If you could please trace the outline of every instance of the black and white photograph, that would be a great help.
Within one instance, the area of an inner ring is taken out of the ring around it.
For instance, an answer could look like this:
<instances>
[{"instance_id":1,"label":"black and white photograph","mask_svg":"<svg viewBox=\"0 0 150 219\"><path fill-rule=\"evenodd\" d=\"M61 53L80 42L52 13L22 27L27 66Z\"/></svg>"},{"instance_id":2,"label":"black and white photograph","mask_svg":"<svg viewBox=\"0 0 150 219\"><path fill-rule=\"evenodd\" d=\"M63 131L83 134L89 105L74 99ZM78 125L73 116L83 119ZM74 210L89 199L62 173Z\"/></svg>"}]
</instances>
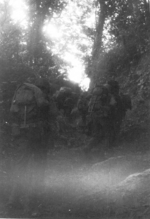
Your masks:
<instances>
[{"instance_id":1,"label":"black and white photograph","mask_svg":"<svg viewBox=\"0 0 150 219\"><path fill-rule=\"evenodd\" d=\"M0 0L0 218L37 218L60 219L150 219L150 0Z\"/></svg>"}]
</instances>

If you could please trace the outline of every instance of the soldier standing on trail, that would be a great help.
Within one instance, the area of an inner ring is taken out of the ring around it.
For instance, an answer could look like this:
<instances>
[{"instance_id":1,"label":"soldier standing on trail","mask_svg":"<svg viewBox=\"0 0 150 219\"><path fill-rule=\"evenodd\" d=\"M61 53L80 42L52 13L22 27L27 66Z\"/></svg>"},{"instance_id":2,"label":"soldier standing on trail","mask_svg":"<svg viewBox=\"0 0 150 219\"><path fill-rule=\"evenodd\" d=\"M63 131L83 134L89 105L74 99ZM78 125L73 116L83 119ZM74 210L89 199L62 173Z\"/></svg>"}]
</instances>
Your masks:
<instances>
[{"instance_id":1,"label":"soldier standing on trail","mask_svg":"<svg viewBox=\"0 0 150 219\"><path fill-rule=\"evenodd\" d=\"M73 109L77 101L77 96L75 92L73 92L71 88L67 87L61 87L59 91L55 94L55 99L58 110L64 111L63 112L64 116L69 119L70 119L72 109Z\"/></svg>"},{"instance_id":2,"label":"soldier standing on trail","mask_svg":"<svg viewBox=\"0 0 150 219\"><path fill-rule=\"evenodd\" d=\"M29 185L24 189L28 190L23 192L25 192L28 198L33 188L36 189L37 186L41 185L44 179L44 175L46 164L48 149L54 147L53 136L54 138L52 125L53 121L56 117L56 113L53 101L50 96L50 89L49 84L46 80L42 80L37 81L36 85L28 83L25 83L18 87L14 95L10 111L11 111L13 123L12 132L13 137L12 148L12 178L12 189L9 201L11 205L16 196L17 190L24 187L24 185ZM32 168L30 167L31 163L35 170L32 173ZM23 184L18 180L24 180ZM34 187L32 183L34 179ZM16 179L19 181L17 183ZM28 205L29 198L27 202Z\"/></svg>"},{"instance_id":3,"label":"soldier standing on trail","mask_svg":"<svg viewBox=\"0 0 150 219\"><path fill-rule=\"evenodd\" d=\"M109 102L110 104L110 99L108 87L105 85L101 86L96 86L93 91L92 94L91 101L90 99L89 107L88 112L89 110L89 116L88 129L89 133L93 133L94 136L98 136L100 140L101 139L105 138L108 133L109 123L110 109Z\"/></svg>"},{"instance_id":4,"label":"soldier standing on trail","mask_svg":"<svg viewBox=\"0 0 150 219\"><path fill-rule=\"evenodd\" d=\"M111 110L110 101L109 86L107 85L97 85L93 90L91 96L88 109L87 125L88 133L86 133L92 137L91 140L88 145L86 149L85 147L85 152L88 156L92 149L92 148L98 146L101 141L106 140L109 142L110 132L110 122Z\"/></svg>"},{"instance_id":5,"label":"soldier standing on trail","mask_svg":"<svg viewBox=\"0 0 150 219\"><path fill-rule=\"evenodd\" d=\"M110 102L111 108L111 114L110 123L112 128L111 135L112 140L111 138L112 143L114 143L119 134L121 126L123 119L125 116L127 110L132 108L131 103L131 99L129 95L120 93L120 89L118 81L112 80L108 81L108 82L110 93L111 98Z\"/></svg>"},{"instance_id":6,"label":"soldier standing on trail","mask_svg":"<svg viewBox=\"0 0 150 219\"><path fill-rule=\"evenodd\" d=\"M129 95L120 94L120 90L118 82L114 80L110 80L106 85L96 86L93 90L91 99L89 104L88 115L88 124L87 122L88 134L95 138L91 141L87 149L87 152L89 152L93 146L93 145L98 143L102 140L106 140L108 147L112 147L117 139L124 116L125 118L126 111L132 107L131 104L131 99Z\"/></svg>"},{"instance_id":7,"label":"soldier standing on trail","mask_svg":"<svg viewBox=\"0 0 150 219\"><path fill-rule=\"evenodd\" d=\"M49 84L42 80L39 80L37 84L35 85L29 83L25 83L22 85L17 89L13 99L10 111L11 111L13 123L13 132L12 134L16 135L17 139L21 139L19 138L25 139L25 137L28 141L29 145L33 146L28 148L30 152L35 154L36 155L40 154L41 156L45 154L46 155L47 146L46 143L48 141L49 127L49 109L50 107L48 94L49 96Z\"/></svg>"}]
</instances>

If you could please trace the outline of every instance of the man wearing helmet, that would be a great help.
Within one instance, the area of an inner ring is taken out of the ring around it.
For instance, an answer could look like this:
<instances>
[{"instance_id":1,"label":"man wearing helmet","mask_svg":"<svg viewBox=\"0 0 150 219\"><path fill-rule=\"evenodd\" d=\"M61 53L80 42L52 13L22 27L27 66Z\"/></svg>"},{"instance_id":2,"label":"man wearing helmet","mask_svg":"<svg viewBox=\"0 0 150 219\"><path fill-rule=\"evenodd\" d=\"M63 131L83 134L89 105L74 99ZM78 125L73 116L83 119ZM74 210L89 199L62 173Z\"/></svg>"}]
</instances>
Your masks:
<instances>
[{"instance_id":1,"label":"man wearing helmet","mask_svg":"<svg viewBox=\"0 0 150 219\"><path fill-rule=\"evenodd\" d=\"M100 139L102 139L106 136L107 132L108 121L110 112L110 108L109 104L110 100L109 90L107 85L100 85L102 86L97 85L93 90L92 95L92 97L89 104L89 118L88 129L89 133L90 133L95 136L99 136Z\"/></svg>"}]
</instances>

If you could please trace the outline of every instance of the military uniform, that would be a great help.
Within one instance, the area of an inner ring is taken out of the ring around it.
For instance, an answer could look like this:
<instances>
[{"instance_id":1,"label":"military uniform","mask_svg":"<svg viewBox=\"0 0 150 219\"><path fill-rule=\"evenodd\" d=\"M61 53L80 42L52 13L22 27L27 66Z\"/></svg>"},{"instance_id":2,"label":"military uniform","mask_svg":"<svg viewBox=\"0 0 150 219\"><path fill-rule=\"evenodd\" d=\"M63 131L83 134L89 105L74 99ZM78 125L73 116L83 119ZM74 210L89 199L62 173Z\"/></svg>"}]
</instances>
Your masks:
<instances>
[{"instance_id":1,"label":"military uniform","mask_svg":"<svg viewBox=\"0 0 150 219\"><path fill-rule=\"evenodd\" d=\"M107 86L97 86L99 87L95 87L92 93L92 95L91 99L89 103L89 111L88 109L89 121L88 126L89 132L92 132L92 135L97 136L99 136L99 138L103 138L107 135L108 131L108 126L110 114L110 105L109 107L110 99L109 92Z\"/></svg>"},{"instance_id":2,"label":"military uniform","mask_svg":"<svg viewBox=\"0 0 150 219\"><path fill-rule=\"evenodd\" d=\"M89 152L92 146L96 144L94 140L96 139L98 144L100 139L101 140L105 139L108 147L112 147L116 141L119 134L123 118L125 117L126 111L132 107L131 104L131 100L129 95L126 95L120 94L119 89L119 85L117 81L113 80L111 80L105 85L100 86L96 86L93 90L91 99L90 100L88 111L88 133L92 136L96 137L92 142L88 148Z\"/></svg>"},{"instance_id":3,"label":"military uniform","mask_svg":"<svg viewBox=\"0 0 150 219\"><path fill-rule=\"evenodd\" d=\"M15 196L19 188L25 189L26 202L30 203L29 202L30 196L33 190L37 189L43 182L48 150L54 146L54 142L53 139L54 135L52 133L52 124L56 117L56 113L54 109L54 103L50 95L48 86L44 86L43 84L31 85L26 84L36 90L40 89L42 93L41 99L44 98L44 102L36 111L33 104L26 109L27 114L23 113L24 117L18 118L12 112L13 121L15 125L19 127L19 132L13 139L12 145L15 145L12 149L13 156L12 161L12 172L15 171L15 175L21 179L25 180L24 185L19 179L19 183L12 175L12 191L10 197L10 203L12 203L16 196ZM37 98L38 93L34 94ZM34 115L34 109L36 112ZM19 113L15 114L19 116ZM38 89L36 88L38 85ZM30 115L29 117L28 112Z\"/></svg>"},{"instance_id":4,"label":"military uniform","mask_svg":"<svg viewBox=\"0 0 150 219\"><path fill-rule=\"evenodd\" d=\"M110 103L111 107L111 117L110 122L112 127L111 136L112 140L111 138L112 145L114 143L119 135L119 134L121 127L122 122L125 116L127 110L132 108L131 103L131 99L129 95L127 95L120 93L120 89L119 84L118 82L114 80L110 80L108 83L110 92L111 99Z\"/></svg>"},{"instance_id":5,"label":"military uniform","mask_svg":"<svg viewBox=\"0 0 150 219\"><path fill-rule=\"evenodd\" d=\"M71 88L65 87L63 87L56 93L55 98L56 104L58 109L63 111L64 115L68 118L70 117L72 109L73 109L77 101L77 95L73 92L72 92Z\"/></svg>"}]
</instances>

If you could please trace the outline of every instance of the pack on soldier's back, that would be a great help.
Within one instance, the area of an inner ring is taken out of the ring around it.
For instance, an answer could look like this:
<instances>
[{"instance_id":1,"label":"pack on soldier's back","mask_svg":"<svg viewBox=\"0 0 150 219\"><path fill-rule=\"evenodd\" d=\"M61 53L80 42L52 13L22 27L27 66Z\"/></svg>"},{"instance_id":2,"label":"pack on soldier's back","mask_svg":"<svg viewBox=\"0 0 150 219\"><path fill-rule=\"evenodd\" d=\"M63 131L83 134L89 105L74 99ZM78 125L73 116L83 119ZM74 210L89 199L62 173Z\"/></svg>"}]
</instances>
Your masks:
<instances>
[{"instance_id":1,"label":"pack on soldier's back","mask_svg":"<svg viewBox=\"0 0 150 219\"><path fill-rule=\"evenodd\" d=\"M29 83L24 83L18 87L14 94L10 110L12 117L12 135L17 135L19 134L21 129L28 129L26 128L37 126L43 119L42 110L48 108L49 104L48 100L45 95L43 91L37 86L33 84Z\"/></svg>"}]
</instances>

